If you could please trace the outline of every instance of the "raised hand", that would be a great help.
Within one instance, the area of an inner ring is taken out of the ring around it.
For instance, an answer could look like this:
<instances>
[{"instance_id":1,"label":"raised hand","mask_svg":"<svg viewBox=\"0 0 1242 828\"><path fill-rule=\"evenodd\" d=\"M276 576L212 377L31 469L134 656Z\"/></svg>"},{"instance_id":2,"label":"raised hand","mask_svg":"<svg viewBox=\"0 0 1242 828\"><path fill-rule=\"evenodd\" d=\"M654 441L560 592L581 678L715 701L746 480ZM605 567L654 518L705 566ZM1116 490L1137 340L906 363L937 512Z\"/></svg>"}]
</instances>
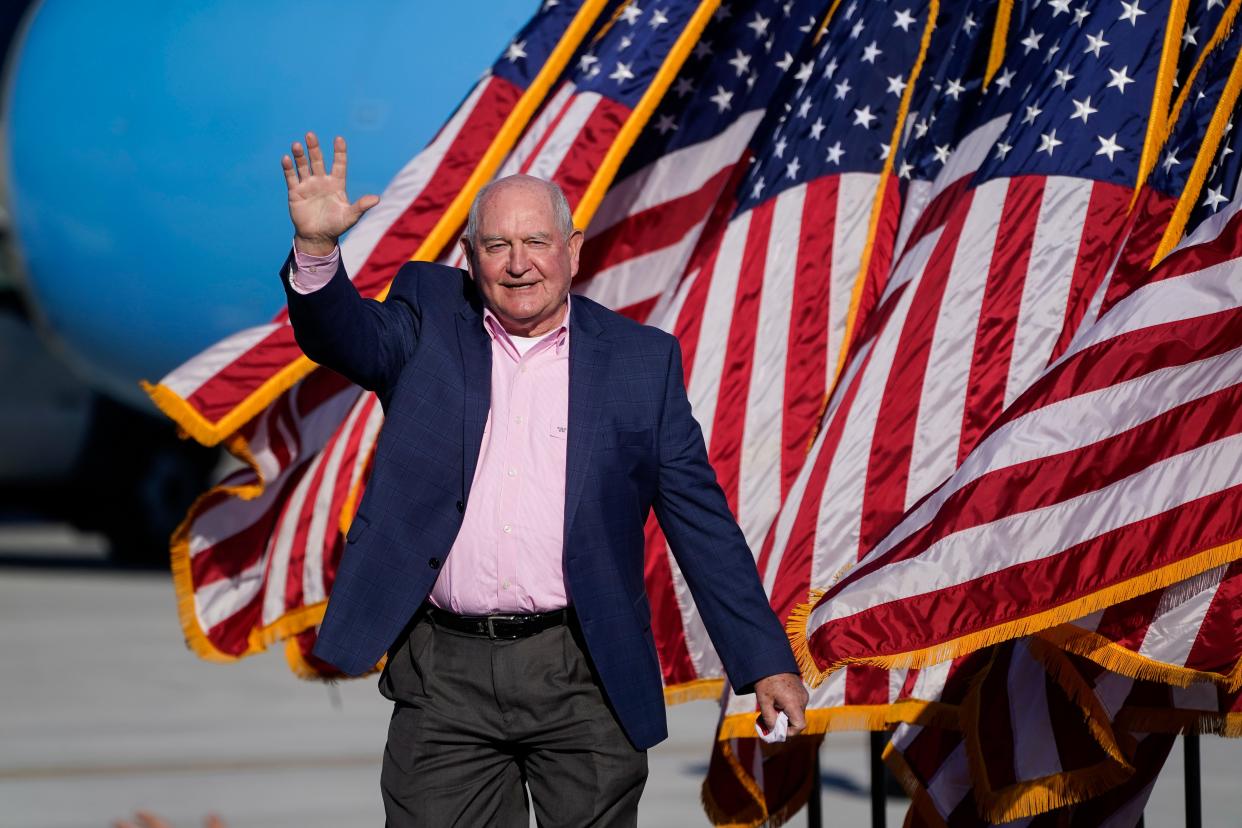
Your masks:
<instances>
[{"instance_id":1,"label":"raised hand","mask_svg":"<svg viewBox=\"0 0 1242 828\"><path fill-rule=\"evenodd\" d=\"M292 159L288 154L282 157L281 162L288 191L289 213L295 229L295 245L299 251L315 255L328 255L336 247L339 237L352 227L367 210L379 203L379 196L366 194L351 204L346 193L346 172L347 164L346 143L343 137L335 137L333 148L334 154L331 172L327 171L322 150L315 133L307 132L305 150L299 141L292 144Z\"/></svg>"}]
</instances>

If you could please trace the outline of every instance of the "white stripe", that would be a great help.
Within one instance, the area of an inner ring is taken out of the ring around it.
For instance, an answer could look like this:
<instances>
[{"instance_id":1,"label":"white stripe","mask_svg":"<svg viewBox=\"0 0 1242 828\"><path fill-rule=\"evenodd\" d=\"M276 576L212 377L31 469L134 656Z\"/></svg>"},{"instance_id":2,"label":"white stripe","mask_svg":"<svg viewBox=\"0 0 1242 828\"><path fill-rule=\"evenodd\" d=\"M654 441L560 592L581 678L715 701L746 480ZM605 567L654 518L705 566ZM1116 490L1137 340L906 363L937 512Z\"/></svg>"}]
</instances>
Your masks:
<instances>
[{"instance_id":1,"label":"white stripe","mask_svg":"<svg viewBox=\"0 0 1242 828\"><path fill-rule=\"evenodd\" d=\"M718 395L741 264L744 253L752 213L747 211L730 222L723 237L704 306L698 342L695 349L694 366L690 375L689 396L695 418L702 428L705 444L710 447Z\"/></svg>"},{"instance_id":2,"label":"white stripe","mask_svg":"<svg viewBox=\"0 0 1242 828\"><path fill-rule=\"evenodd\" d=\"M1161 597L1156 616L1148 627L1137 653L1153 660L1179 666L1186 665L1193 646L1198 641L1201 626L1216 594L1227 567L1221 566L1167 589Z\"/></svg>"},{"instance_id":3,"label":"white stripe","mask_svg":"<svg viewBox=\"0 0 1242 828\"><path fill-rule=\"evenodd\" d=\"M927 782L927 791L938 813L945 818L962 802L971 791L972 783L963 741L959 743Z\"/></svg>"},{"instance_id":4,"label":"white stripe","mask_svg":"<svg viewBox=\"0 0 1242 828\"><path fill-rule=\"evenodd\" d=\"M1060 772L1062 768L1054 735L1055 730L1048 707L1045 670L1031 655L1025 641L1020 641L1013 649L1007 677L1007 696L1013 744L1013 767L1017 781L1031 781Z\"/></svg>"},{"instance_id":5,"label":"white stripe","mask_svg":"<svg viewBox=\"0 0 1242 828\"><path fill-rule=\"evenodd\" d=\"M1242 192L1242 171L1241 169L1233 190L1234 197L1230 202L1207 218L1190 234L1182 239L1176 246L1174 250L1180 250L1198 244L1203 244L1218 238L1225 229L1230 219L1242 209L1242 200L1239 196Z\"/></svg>"},{"instance_id":6,"label":"white stripe","mask_svg":"<svg viewBox=\"0 0 1242 828\"><path fill-rule=\"evenodd\" d=\"M739 467L737 514L739 525L750 547L757 553L768 529L780 506L788 340L793 306L793 285L796 272L806 186L799 185L784 192L775 199L764 265L763 279L748 384Z\"/></svg>"},{"instance_id":7,"label":"white stripe","mask_svg":"<svg viewBox=\"0 0 1242 828\"><path fill-rule=\"evenodd\" d=\"M176 368L162 379L161 383L182 398L186 399L225 368L281 326L276 324L265 324L243 330L220 341Z\"/></svg>"},{"instance_id":8,"label":"white stripe","mask_svg":"<svg viewBox=\"0 0 1242 828\"><path fill-rule=\"evenodd\" d=\"M908 182L906 195L902 205L902 213L894 250L897 257L903 252L909 241L910 236L930 201L932 193L933 182L915 180Z\"/></svg>"},{"instance_id":9,"label":"white stripe","mask_svg":"<svg viewBox=\"0 0 1242 828\"><path fill-rule=\"evenodd\" d=\"M668 333L673 333L680 318L684 304L693 285L701 274L701 269L695 269L684 278L675 290L667 291L656 304L649 315L647 323Z\"/></svg>"},{"instance_id":10,"label":"white stripe","mask_svg":"<svg viewBox=\"0 0 1242 828\"><path fill-rule=\"evenodd\" d=\"M911 693L911 698L926 700L939 700L949 676L953 661L947 660L942 662L922 668L916 678Z\"/></svg>"},{"instance_id":11,"label":"white stripe","mask_svg":"<svg viewBox=\"0 0 1242 828\"><path fill-rule=\"evenodd\" d=\"M982 125L963 138L937 175L929 201L933 199L951 185L965 176L970 175L980 168L1004 131L1011 116L1006 113Z\"/></svg>"},{"instance_id":12,"label":"white stripe","mask_svg":"<svg viewBox=\"0 0 1242 828\"><path fill-rule=\"evenodd\" d=\"M1220 701L1216 686L1210 682L1197 682L1187 687L1179 687L1175 686L1171 688L1172 702L1174 707L1180 710L1201 711L1215 713L1220 713Z\"/></svg>"},{"instance_id":13,"label":"white stripe","mask_svg":"<svg viewBox=\"0 0 1242 828\"><path fill-rule=\"evenodd\" d=\"M722 170L737 162L763 115L763 109L742 114L722 132L707 140L669 152L610 188L592 221L588 238L637 213L696 192Z\"/></svg>"},{"instance_id":14,"label":"white stripe","mask_svg":"<svg viewBox=\"0 0 1242 828\"><path fill-rule=\"evenodd\" d=\"M557 122L537 155L529 163L526 174L545 179L552 179L561 165L585 125L604 99L596 92L578 92L570 103L561 119Z\"/></svg>"},{"instance_id":15,"label":"white stripe","mask_svg":"<svg viewBox=\"0 0 1242 828\"><path fill-rule=\"evenodd\" d=\"M264 582L265 557L261 557L258 561L230 578L222 579L197 588L194 594L195 611L201 629L208 630L231 617L258 594Z\"/></svg>"},{"instance_id":16,"label":"white stripe","mask_svg":"<svg viewBox=\"0 0 1242 828\"><path fill-rule=\"evenodd\" d=\"M289 575L289 565L294 552L296 534L303 521L303 505L310 491L312 479L325 460L325 454L320 451L313 455L308 466L280 510L269 547L269 568L265 579L261 621L262 626L269 626L280 618L288 609L286 602L286 588ZM304 554L310 547L309 543L297 550Z\"/></svg>"},{"instance_id":17,"label":"white stripe","mask_svg":"<svg viewBox=\"0 0 1242 828\"><path fill-rule=\"evenodd\" d=\"M428 146L407 163L388 184L382 193L380 203L367 212L341 242L342 261L348 273L357 274L380 240L390 228L421 195L436 172L487 88L495 80L488 75L481 79L467 98Z\"/></svg>"},{"instance_id":18,"label":"white stripe","mask_svg":"<svg viewBox=\"0 0 1242 828\"><path fill-rule=\"evenodd\" d=\"M681 618L685 645L696 675L700 679L723 675L723 667L708 635L702 619L695 604L684 576L669 547L665 543L665 553L668 557L671 573L671 579Z\"/></svg>"},{"instance_id":19,"label":"white stripe","mask_svg":"<svg viewBox=\"0 0 1242 828\"><path fill-rule=\"evenodd\" d=\"M1154 516L1234 486L1242 476L1242 435L1233 435L1161 461L1108 486L1050 506L1006 516L986 524L965 529L938 541L915 558L894 562L848 585L830 601L821 603L813 613L808 629L908 596L927 593L971 580L1026 562L1042 560L1111 531Z\"/></svg>"},{"instance_id":20,"label":"white stripe","mask_svg":"<svg viewBox=\"0 0 1242 828\"><path fill-rule=\"evenodd\" d=\"M1093 181L1063 177L1049 177L1046 181L1026 274L1022 280L1023 292L1014 334L1012 357L1005 389L1004 406L1008 407L1044 370L1064 324L1067 303L1085 227L1085 219L1094 185Z\"/></svg>"},{"instance_id":21,"label":"white stripe","mask_svg":"<svg viewBox=\"0 0 1242 828\"><path fill-rule=\"evenodd\" d=\"M517 143L498 171L496 177L500 178L517 173L539 145L541 139L550 129L576 90L573 84L568 82L559 86L554 94L540 109L534 119L530 122Z\"/></svg>"},{"instance_id":22,"label":"white stripe","mask_svg":"<svg viewBox=\"0 0 1242 828\"><path fill-rule=\"evenodd\" d=\"M831 259L827 345L828 344L826 387L831 388L845 334L845 328L855 285L860 277L861 260L868 235L871 210L880 176L869 173L847 173L839 176L837 201L833 215L833 245Z\"/></svg>"},{"instance_id":23,"label":"white stripe","mask_svg":"<svg viewBox=\"0 0 1242 828\"><path fill-rule=\"evenodd\" d=\"M1117 715L1133 688L1134 683L1132 679L1113 672L1102 671L1096 680L1093 688L1094 692L1107 714L1110 721Z\"/></svg>"},{"instance_id":24,"label":"white stripe","mask_svg":"<svg viewBox=\"0 0 1242 828\"><path fill-rule=\"evenodd\" d=\"M980 187L975 193L953 254L953 259L936 319L916 415L915 431L910 448L910 462L904 506L908 508L951 475L956 468L977 329L1007 186L1004 181L991 181Z\"/></svg>"},{"instance_id":25,"label":"white stripe","mask_svg":"<svg viewBox=\"0 0 1242 828\"><path fill-rule=\"evenodd\" d=\"M613 266L597 272L578 292L612 309L624 308L663 294L675 285L695 247L706 221L705 216L703 221L699 222L674 244L629 258Z\"/></svg>"}]
</instances>

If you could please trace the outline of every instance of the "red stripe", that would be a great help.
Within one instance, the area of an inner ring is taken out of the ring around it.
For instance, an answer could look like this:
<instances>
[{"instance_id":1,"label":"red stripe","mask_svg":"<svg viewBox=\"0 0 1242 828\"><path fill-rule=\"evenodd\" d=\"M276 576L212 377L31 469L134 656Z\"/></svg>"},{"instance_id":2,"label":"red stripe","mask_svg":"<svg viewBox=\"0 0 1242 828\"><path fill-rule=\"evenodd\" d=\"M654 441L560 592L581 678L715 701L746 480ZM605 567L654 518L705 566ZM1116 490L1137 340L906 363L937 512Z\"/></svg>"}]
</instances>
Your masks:
<instances>
[{"instance_id":1,"label":"red stripe","mask_svg":"<svg viewBox=\"0 0 1242 828\"><path fill-rule=\"evenodd\" d=\"M846 618L819 626L809 638L808 645L818 664L825 665L847 658L882 656L923 649L938 642L962 636L1059 606L1073 598L1114 585L1136 575L1182 560L1199 551L1217 546L1242 535L1242 486L1235 486L1149 518L1129 524L1044 559L1017 564L1004 570L942 589L914 595L868 609Z\"/></svg>"},{"instance_id":2,"label":"red stripe","mask_svg":"<svg viewBox=\"0 0 1242 828\"><path fill-rule=\"evenodd\" d=\"M717 337L722 333L727 335L726 353L719 384L709 451L709 458L718 476L719 482L734 513L739 513L737 502L742 444L762 289L775 199L757 205L752 211L740 265L737 290L728 332L707 332Z\"/></svg>"},{"instance_id":3,"label":"red stripe","mask_svg":"<svg viewBox=\"0 0 1242 828\"><path fill-rule=\"evenodd\" d=\"M809 183L806 188L792 297L792 312L788 333L784 403L780 491L782 503L806 458L809 438L820 418L826 392L828 345L828 310L832 280L825 272L825 264L832 261L835 221L839 188L839 176L824 176ZM774 331L764 335L780 335Z\"/></svg>"},{"instance_id":4,"label":"red stripe","mask_svg":"<svg viewBox=\"0 0 1242 828\"><path fill-rule=\"evenodd\" d=\"M261 590L257 595L229 617L205 631L206 636L215 648L228 655L241 656L248 648L248 641L251 631L261 628L263 594Z\"/></svg>"},{"instance_id":5,"label":"red stripe","mask_svg":"<svg viewBox=\"0 0 1242 828\"><path fill-rule=\"evenodd\" d=\"M1238 635L1242 627L1242 562L1235 562L1227 570L1213 597L1203 620L1198 629L1185 666L1191 669L1228 672L1242 659L1242 638Z\"/></svg>"},{"instance_id":6,"label":"red stripe","mask_svg":"<svg viewBox=\"0 0 1242 828\"><path fill-rule=\"evenodd\" d=\"M577 205L597 172L600 164L632 111L629 107L605 97L601 97L550 179L560 185L571 205Z\"/></svg>"},{"instance_id":7,"label":"red stripe","mask_svg":"<svg viewBox=\"0 0 1242 828\"><path fill-rule=\"evenodd\" d=\"M576 99L576 93L570 92L560 102L560 106L545 127L525 159L519 166L519 174L528 174L532 164L540 157L544 148L557 127L563 119L570 106ZM567 82L563 82L548 102L556 102L563 89L571 85Z\"/></svg>"},{"instance_id":8,"label":"red stripe","mask_svg":"<svg viewBox=\"0 0 1242 828\"><path fill-rule=\"evenodd\" d=\"M892 271L895 243L900 226L901 210L900 180L890 173L884 192L884 196L876 227L871 256L859 298L859 304L855 312L855 330L860 329L859 320L866 320L879 304ZM845 209L858 209L851 205L847 205Z\"/></svg>"},{"instance_id":9,"label":"red stripe","mask_svg":"<svg viewBox=\"0 0 1242 828\"><path fill-rule=\"evenodd\" d=\"M699 679L688 649L680 608L677 602L665 538L653 513L648 519L645 527L646 545L644 579L652 614L652 627L665 685L670 686Z\"/></svg>"},{"instance_id":10,"label":"red stripe","mask_svg":"<svg viewBox=\"0 0 1242 828\"><path fill-rule=\"evenodd\" d=\"M969 374L957 459L959 465L1004 407L1005 392L1011 364L1015 331L1044 189L1044 177L1025 176L1010 180L1003 206L993 255L988 270Z\"/></svg>"},{"instance_id":11,"label":"red stripe","mask_svg":"<svg viewBox=\"0 0 1242 828\"><path fill-rule=\"evenodd\" d=\"M205 419L214 423L219 421L275 374L302 354L293 336L292 328L284 326L277 329L222 368L187 397L186 402Z\"/></svg>"},{"instance_id":12,"label":"red stripe","mask_svg":"<svg viewBox=\"0 0 1242 828\"><path fill-rule=\"evenodd\" d=\"M881 668L851 665L847 670L844 694L845 705L877 705L889 703L889 670Z\"/></svg>"},{"instance_id":13,"label":"red stripe","mask_svg":"<svg viewBox=\"0 0 1242 828\"><path fill-rule=\"evenodd\" d=\"M903 326L879 408L869 458L863 499L858 556L862 556L889 531L904 512L910 460L919 404L926 376L931 343L954 256L974 192L965 195L939 239L918 284Z\"/></svg>"},{"instance_id":14,"label":"red stripe","mask_svg":"<svg viewBox=\"0 0 1242 828\"><path fill-rule=\"evenodd\" d=\"M1123 646L1137 650L1141 644L1151 623L1157 612L1164 590L1154 591L1108 608L1102 613L1095 632Z\"/></svg>"}]
</instances>

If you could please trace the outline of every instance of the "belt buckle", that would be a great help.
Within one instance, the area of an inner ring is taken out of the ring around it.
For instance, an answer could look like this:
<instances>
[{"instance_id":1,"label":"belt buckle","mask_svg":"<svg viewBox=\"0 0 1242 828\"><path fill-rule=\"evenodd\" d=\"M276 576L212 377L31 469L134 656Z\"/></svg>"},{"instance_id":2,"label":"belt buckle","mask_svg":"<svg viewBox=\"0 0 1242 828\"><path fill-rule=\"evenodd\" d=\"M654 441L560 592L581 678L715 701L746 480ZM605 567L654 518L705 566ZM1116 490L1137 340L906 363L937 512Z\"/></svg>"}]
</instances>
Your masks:
<instances>
[{"instance_id":1,"label":"belt buckle","mask_svg":"<svg viewBox=\"0 0 1242 828\"><path fill-rule=\"evenodd\" d=\"M489 640L497 640L498 637L495 630L494 623L495 617L490 615L486 616L486 620L485 624Z\"/></svg>"}]
</instances>

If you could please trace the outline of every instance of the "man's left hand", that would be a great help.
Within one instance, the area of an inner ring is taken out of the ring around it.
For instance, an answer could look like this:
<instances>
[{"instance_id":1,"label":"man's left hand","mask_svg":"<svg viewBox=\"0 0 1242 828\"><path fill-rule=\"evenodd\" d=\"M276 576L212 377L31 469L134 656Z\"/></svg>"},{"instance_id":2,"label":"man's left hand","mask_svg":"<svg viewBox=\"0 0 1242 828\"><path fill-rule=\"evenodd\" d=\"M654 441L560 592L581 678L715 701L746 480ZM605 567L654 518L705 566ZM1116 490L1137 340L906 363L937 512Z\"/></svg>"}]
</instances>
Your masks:
<instances>
[{"instance_id":1,"label":"man's left hand","mask_svg":"<svg viewBox=\"0 0 1242 828\"><path fill-rule=\"evenodd\" d=\"M783 711L789 719L788 735L792 737L802 732L806 726L805 710L809 697L800 675L791 673L782 673L765 677L755 683L755 691L761 714L762 723L765 731L770 731L775 726L779 712Z\"/></svg>"}]
</instances>

